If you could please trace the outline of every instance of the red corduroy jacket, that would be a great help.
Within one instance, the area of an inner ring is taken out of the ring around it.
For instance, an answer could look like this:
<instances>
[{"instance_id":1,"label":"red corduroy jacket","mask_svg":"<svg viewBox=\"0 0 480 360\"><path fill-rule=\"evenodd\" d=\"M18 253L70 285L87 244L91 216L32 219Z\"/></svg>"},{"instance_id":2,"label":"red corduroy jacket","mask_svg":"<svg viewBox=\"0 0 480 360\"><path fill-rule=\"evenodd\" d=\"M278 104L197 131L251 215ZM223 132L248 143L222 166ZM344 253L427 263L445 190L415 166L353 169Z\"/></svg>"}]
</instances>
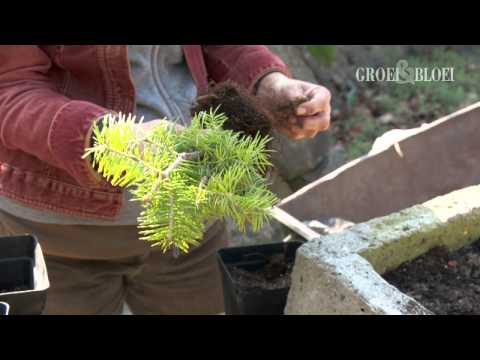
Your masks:
<instances>
[{"instance_id":1,"label":"red corduroy jacket","mask_svg":"<svg viewBox=\"0 0 480 360\"><path fill-rule=\"evenodd\" d=\"M114 219L121 207L122 202L121 189L110 185L96 173L82 156L89 141L93 122L102 115L113 111L126 113L135 112L135 90L130 71L126 45L44 46L4 46L0 47L0 196L8 197L35 208L46 209L65 214L102 219ZM209 81L221 82L227 80L232 80L251 90L257 81L268 72L279 71L288 74L288 70L280 58L261 45L183 45L187 63L200 93L204 92Z\"/></svg>"}]
</instances>

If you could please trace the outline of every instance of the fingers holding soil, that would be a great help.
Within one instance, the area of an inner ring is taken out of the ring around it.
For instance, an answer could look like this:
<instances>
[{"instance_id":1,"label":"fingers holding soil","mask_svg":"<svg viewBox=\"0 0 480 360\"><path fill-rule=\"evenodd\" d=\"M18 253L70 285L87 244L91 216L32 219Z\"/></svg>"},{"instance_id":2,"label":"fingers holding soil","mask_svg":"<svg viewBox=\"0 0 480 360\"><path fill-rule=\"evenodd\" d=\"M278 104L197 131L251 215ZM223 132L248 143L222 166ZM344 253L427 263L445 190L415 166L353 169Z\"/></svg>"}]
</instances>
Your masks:
<instances>
[{"instance_id":1,"label":"fingers holding soil","mask_svg":"<svg viewBox=\"0 0 480 360\"><path fill-rule=\"evenodd\" d=\"M292 101L259 98L252 95L235 83L229 81L211 86L207 93L198 97L192 110L192 114L202 111L209 111L217 108L229 118L224 128L254 136L259 133L263 136L267 135L273 127L295 140L314 137L318 132L328 129L330 122L330 105L323 112L312 116L298 117L297 112L298 106L310 100L308 96L299 96Z\"/></svg>"},{"instance_id":2,"label":"fingers holding soil","mask_svg":"<svg viewBox=\"0 0 480 360\"><path fill-rule=\"evenodd\" d=\"M297 115L304 116L311 116L322 112L326 112L328 107L330 106L331 96L330 91L324 87L318 86L311 89L306 95L306 100L298 105L297 110Z\"/></svg>"}]
</instances>

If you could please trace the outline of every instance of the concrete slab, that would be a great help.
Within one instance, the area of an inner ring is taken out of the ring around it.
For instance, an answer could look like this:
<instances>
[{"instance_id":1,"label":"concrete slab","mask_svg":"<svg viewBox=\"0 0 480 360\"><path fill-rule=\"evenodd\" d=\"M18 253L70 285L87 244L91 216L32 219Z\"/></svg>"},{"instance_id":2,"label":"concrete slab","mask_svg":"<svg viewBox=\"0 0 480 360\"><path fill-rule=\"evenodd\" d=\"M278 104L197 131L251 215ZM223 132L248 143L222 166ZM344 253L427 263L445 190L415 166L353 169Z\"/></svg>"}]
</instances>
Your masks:
<instances>
[{"instance_id":1,"label":"concrete slab","mask_svg":"<svg viewBox=\"0 0 480 360\"><path fill-rule=\"evenodd\" d=\"M341 233L324 236L306 243L298 250L292 277L292 284L284 314L430 314L429 310L385 281L380 274L395 268L404 262L415 258L436 246L445 245L453 250L471 243L480 238L480 185L465 188L389 215L358 224Z\"/></svg>"}]
</instances>

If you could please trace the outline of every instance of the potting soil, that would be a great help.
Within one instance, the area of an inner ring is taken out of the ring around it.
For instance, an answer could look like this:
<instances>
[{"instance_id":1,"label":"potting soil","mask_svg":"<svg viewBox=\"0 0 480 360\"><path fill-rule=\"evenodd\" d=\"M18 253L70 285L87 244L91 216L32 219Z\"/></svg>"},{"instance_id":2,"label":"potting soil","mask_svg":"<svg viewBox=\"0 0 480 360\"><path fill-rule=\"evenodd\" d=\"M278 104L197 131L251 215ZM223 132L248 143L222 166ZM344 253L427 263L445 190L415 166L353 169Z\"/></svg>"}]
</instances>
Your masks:
<instances>
[{"instance_id":1,"label":"potting soil","mask_svg":"<svg viewBox=\"0 0 480 360\"><path fill-rule=\"evenodd\" d=\"M480 315L480 240L473 244L451 253L444 247L436 248L425 254L409 262L404 263L398 268L383 275L385 279L401 291L415 299L437 315Z\"/></svg>"},{"instance_id":2,"label":"potting soil","mask_svg":"<svg viewBox=\"0 0 480 360\"><path fill-rule=\"evenodd\" d=\"M224 113L228 118L227 122L224 124L224 128L236 132L241 132L254 137L258 132L263 136L268 135L272 125L272 121L267 113L265 112L263 104L255 97L251 95L244 89L232 82L227 81L216 85L210 88L207 94L201 96L196 99L196 104L191 108L192 115L201 111L208 111L218 108L220 113Z\"/></svg>"},{"instance_id":3,"label":"potting soil","mask_svg":"<svg viewBox=\"0 0 480 360\"><path fill-rule=\"evenodd\" d=\"M270 259L266 266L258 270L252 271L248 271L242 268L234 266L229 266L229 271L234 282L241 287L246 288L252 288L257 287L269 290L286 288L290 287L291 279L291 274L293 267L293 262L286 262L283 255L276 255Z\"/></svg>"}]
</instances>

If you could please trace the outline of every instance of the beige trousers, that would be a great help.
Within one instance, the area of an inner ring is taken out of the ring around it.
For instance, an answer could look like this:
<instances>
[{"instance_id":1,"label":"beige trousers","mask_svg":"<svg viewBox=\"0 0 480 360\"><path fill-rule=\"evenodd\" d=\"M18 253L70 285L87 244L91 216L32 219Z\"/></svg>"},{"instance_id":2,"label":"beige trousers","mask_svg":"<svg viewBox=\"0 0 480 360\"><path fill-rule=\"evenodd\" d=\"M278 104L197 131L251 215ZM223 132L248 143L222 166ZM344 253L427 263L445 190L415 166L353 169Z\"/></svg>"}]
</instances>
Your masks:
<instances>
[{"instance_id":1,"label":"beige trousers","mask_svg":"<svg viewBox=\"0 0 480 360\"><path fill-rule=\"evenodd\" d=\"M194 248L187 254L182 254L175 259L170 252L164 253L151 247L147 242L138 240L137 228L133 226L109 226L55 225L31 222L0 211L0 236L30 233L38 238L45 256L51 286L47 294L45 314L121 314L124 302L127 303L133 314L217 314L223 312L223 300L220 277L216 259L216 251L220 248L228 245L228 233L224 223L218 222L208 229L200 246Z\"/></svg>"}]
</instances>

